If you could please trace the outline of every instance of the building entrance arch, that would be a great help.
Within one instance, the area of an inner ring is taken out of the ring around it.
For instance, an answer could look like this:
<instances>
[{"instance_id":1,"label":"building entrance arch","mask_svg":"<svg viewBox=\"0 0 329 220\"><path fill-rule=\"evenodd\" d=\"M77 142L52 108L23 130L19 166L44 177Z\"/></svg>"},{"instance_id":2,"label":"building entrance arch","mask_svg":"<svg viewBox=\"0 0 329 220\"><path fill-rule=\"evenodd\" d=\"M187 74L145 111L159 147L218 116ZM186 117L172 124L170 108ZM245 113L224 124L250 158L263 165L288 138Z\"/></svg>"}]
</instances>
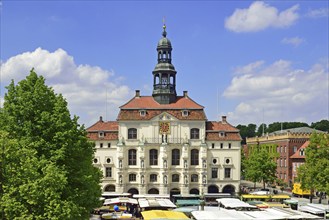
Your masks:
<instances>
[{"instance_id":1,"label":"building entrance arch","mask_svg":"<svg viewBox=\"0 0 329 220\"><path fill-rule=\"evenodd\" d=\"M209 185L208 188L208 193L219 193L219 190L218 186L214 185Z\"/></svg>"},{"instance_id":2,"label":"building entrance arch","mask_svg":"<svg viewBox=\"0 0 329 220\"><path fill-rule=\"evenodd\" d=\"M135 188L130 188L128 191L128 193L131 193L132 195L137 194L139 194L139 191Z\"/></svg>"},{"instance_id":3,"label":"building entrance arch","mask_svg":"<svg viewBox=\"0 0 329 220\"><path fill-rule=\"evenodd\" d=\"M232 196L235 192L235 187L232 185L226 185L225 187L224 185L222 192L225 193L230 193Z\"/></svg>"},{"instance_id":4,"label":"building entrance arch","mask_svg":"<svg viewBox=\"0 0 329 220\"><path fill-rule=\"evenodd\" d=\"M159 194L159 190L155 188L152 188L148 190L148 194Z\"/></svg>"},{"instance_id":5,"label":"building entrance arch","mask_svg":"<svg viewBox=\"0 0 329 220\"><path fill-rule=\"evenodd\" d=\"M194 194L199 195L200 193L199 189L193 188L190 190L190 194Z\"/></svg>"}]
</instances>

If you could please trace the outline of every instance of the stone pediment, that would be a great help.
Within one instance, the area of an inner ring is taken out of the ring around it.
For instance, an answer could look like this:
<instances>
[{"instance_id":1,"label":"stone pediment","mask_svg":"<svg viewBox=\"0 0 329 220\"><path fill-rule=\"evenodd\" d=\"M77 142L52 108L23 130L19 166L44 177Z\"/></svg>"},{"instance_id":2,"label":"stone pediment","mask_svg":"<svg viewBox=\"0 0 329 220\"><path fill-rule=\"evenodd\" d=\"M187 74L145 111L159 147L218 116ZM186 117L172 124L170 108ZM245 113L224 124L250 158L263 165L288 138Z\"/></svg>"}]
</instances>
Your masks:
<instances>
[{"instance_id":1,"label":"stone pediment","mask_svg":"<svg viewBox=\"0 0 329 220\"><path fill-rule=\"evenodd\" d=\"M180 119L178 119L169 113L167 112L162 112L162 113L152 118L151 121L177 121Z\"/></svg>"}]
</instances>

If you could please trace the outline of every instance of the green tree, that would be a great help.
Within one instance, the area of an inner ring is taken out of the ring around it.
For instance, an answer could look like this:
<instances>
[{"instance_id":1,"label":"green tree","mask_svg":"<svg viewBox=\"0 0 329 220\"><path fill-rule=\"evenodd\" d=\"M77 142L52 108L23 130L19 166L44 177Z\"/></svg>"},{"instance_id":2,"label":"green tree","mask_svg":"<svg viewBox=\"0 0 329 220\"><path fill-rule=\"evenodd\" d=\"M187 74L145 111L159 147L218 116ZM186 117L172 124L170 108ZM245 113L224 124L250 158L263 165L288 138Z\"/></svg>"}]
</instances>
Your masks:
<instances>
[{"instance_id":1,"label":"green tree","mask_svg":"<svg viewBox=\"0 0 329 220\"><path fill-rule=\"evenodd\" d=\"M305 159L305 163L299 167L298 171L298 180L300 181L302 189L310 189L312 194L316 190L321 192L325 192L329 195L329 134L321 133L314 133L310 136L310 145L306 148ZM310 202L312 202L312 195L310 198Z\"/></svg>"},{"instance_id":2,"label":"green tree","mask_svg":"<svg viewBox=\"0 0 329 220\"><path fill-rule=\"evenodd\" d=\"M247 179L252 181L255 183L261 181L262 181L263 184L263 188L265 188L266 183L270 183L274 182L275 179L276 181L276 169L277 165L275 161L275 159L276 155L267 151L266 148L263 148L259 146L255 146L250 152L245 164L246 170L245 169L245 174Z\"/></svg>"},{"instance_id":3,"label":"green tree","mask_svg":"<svg viewBox=\"0 0 329 220\"><path fill-rule=\"evenodd\" d=\"M318 122L316 122L311 124L311 128L313 128L317 130L326 131L324 132L329 132L329 120L322 120Z\"/></svg>"},{"instance_id":4,"label":"green tree","mask_svg":"<svg viewBox=\"0 0 329 220\"><path fill-rule=\"evenodd\" d=\"M254 137L256 134L256 125L254 124L248 124L248 126L244 125L240 125L240 123L237 127L237 129L239 129L240 134L242 138L241 144L246 144L246 138L249 137Z\"/></svg>"},{"instance_id":5,"label":"green tree","mask_svg":"<svg viewBox=\"0 0 329 220\"><path fill-rule=\"evenodd\" d=\"M4 164L4 168L2 185L3 195L0 202L6 219L87 219L91 210L99 205L99 198L101 194L100 184L101 172L91 164L94 153L94 145L88 141L84 126L79 125L77 116L71 117L65 99L60 95L54 93L53 89L45 85L45 80L42 76L38 76L32 69L29 75L15 86L13 80L7 88L3 110L1 114L3 134L2 140L3 146L2 155L6 155L2 159L1 164Z\"/></svg>"},{"instance_id":6,"label":"green tree","mask_svg":"<svg viewBox=\"0 0 329 220\"><path fill-rule=\"evenodd\" d=\"M267 125L263 123L257 128L256 136L257 135L258 136L262 136L264 132L265 134L267 131Z\"/></svg>"}]
</instances>

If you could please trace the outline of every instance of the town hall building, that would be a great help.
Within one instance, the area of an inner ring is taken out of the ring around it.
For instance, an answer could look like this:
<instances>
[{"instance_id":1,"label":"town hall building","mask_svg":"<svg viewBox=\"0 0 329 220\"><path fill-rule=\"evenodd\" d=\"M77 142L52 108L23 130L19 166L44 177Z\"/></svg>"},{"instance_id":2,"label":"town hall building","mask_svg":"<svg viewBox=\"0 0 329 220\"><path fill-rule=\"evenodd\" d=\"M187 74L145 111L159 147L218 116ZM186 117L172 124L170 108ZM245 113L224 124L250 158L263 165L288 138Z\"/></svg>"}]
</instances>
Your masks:
<instances>
[{"instance_id":1,"label":"town hall building","mask_svg":"<svg viewBox=\"0 0 329 220\"><path fill-rule=\"evenodd\" d=\"M241 137L238 129L228 123L226 116L222 116L221 121L208 121L203 106L199 104L189 97L188 92L184 91L182 95L178 95L176 91L176 71L172 61L172 47L171 42L167 37L166 27L164 25L162 36L157 46L157 63L153 71L153 90L152 95L144 96L137 89L134 97L120 107L116 121L105 121L101 118L93 125L87 129L89 140L95 142L96 150L93 162L103 173L103 177L101 185L104 192L110 192L140 194L178 194L227 193L235 194L239 191L240 181L241 147Z\"/></svg>"}]
</instances>

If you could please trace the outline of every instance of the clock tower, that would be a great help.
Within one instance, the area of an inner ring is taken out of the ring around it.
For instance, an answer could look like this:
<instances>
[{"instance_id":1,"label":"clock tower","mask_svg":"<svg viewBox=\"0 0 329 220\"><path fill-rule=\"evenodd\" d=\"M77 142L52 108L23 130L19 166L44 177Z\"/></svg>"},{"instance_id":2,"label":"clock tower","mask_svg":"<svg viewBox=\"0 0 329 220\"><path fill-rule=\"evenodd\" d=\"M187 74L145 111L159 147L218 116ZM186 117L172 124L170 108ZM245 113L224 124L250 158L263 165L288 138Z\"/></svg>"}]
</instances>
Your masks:
<instances>
[{"instance_id":1,"label":"clock tower","mask_svg":"<svg viewBox=\"0 0 329 220\"><path fill-rule=\"evenodd\" d=\"M172 48L170 40L166 37L167 33L166 30L166 26L164 23L162 37L158 43L157 48L158 62L155 67L153 71L153 91L152 95L155 100L160 104L169 104L175 102L177 97L176 88L176 72L174 67L171 62L172 58L171 54Z\"/></svg>"}]
</instances>

